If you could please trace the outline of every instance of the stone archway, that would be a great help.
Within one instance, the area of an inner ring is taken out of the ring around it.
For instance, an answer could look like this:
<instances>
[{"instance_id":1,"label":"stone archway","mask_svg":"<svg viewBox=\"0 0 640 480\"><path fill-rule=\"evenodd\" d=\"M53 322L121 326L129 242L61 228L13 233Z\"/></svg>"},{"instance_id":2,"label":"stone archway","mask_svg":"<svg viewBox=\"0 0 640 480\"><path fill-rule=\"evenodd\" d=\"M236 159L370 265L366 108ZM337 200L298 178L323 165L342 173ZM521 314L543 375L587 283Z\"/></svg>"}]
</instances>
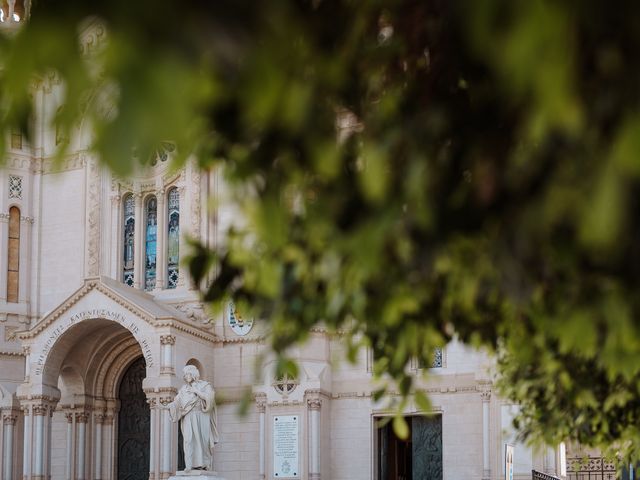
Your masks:
<instances>
[{"instance_id":1,"label":"stone archway","mask_svg":"<svg viewBox=\"0 0 640 480\"><path fill-rule=\"evenodd\" d=\"M172 307L155 301L151 296L107 278L86 279L83 286L26 332L19 334L25 350L25 381L18 389L18 397L24 415L23 456L23 480L91 479L112 480L117 479L119 387L127 369L139 358L144 358L146 374L141 386L150 409L148 478L155 480L169 477L177 468L177 426L170 421L167 405L172 400L182 382L176 376L176 365L182 365L196 352L205 360L214 356L207 350L217 338ZM66 460L52 463L52 458Z\"/></svg>"},{"instance_id":2,"label":"stone archway","mask_svg":"<svg viewBox=\"0 0 640 480\"><path fill-rule=\"evenodd\" d=\"M23 478L30 480L43 478L60 479L88 479L115 480L117 473L117 448L119 399L118 391L126 371L136 359L145 358L145 377L157 378L159 371L159 339L153 324L155 318L100 282L89 282L58 308L45 317L21 338L31 353L27 359L26 379L17 392L25 415L24 430L24 460ZM145 403L147 399L140 380L139 390ZM150 452L146 451L148 477ZM64 462L51 461L63 458Z\"/></svg>"},{"instance_id":3,"label":"stone archway","mask_svg":"<svg viewBox=\"0 0 640 480\"><path fill-rule=\"evenodd\" d=\"M43 388L49 387L55 377L58 393L57 406L52 404L43 421L44 453L39 456L34 455L34 478L40 469L49 470L52 479L115 479L118 470L116 464L120 453L117 449L119 423L118 410L122 411L120 392L126 374L139 358L142 362L142 373L138 375L136 387L142 401L146 406L146 397L142 389L142 381L147 375L141 347L130 331L116 322L100 318L82 321L66 331L52 348L42 370ZM147 433L145 458L147 462L147 479L149 466L149 431ZM34 417L33 435L38 445L38 419ZM50 458L66 458L64 464L49 461ZM147 413L147 428L149 422Z\"/></svg>"}]
</instances>

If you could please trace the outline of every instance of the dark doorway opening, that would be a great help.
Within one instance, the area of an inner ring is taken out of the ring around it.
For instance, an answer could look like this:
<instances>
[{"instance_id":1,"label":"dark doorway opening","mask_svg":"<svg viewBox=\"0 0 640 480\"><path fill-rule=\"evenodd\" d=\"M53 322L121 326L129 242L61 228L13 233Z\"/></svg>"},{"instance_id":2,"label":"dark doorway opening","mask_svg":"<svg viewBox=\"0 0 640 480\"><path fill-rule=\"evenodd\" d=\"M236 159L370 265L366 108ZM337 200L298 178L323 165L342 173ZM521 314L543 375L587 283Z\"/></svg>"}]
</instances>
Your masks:
<instances>
[{"instance_id":1,"label":"dark doorway opening","mask_svg":"<svg viewBox=\"0 0 640 480\"><path fill-rule=\"evenodd\" d=\"M146 397L142 389L142 382L146 375L146 364L143 357L141 357L132 363L125 373L119 387L120 410L118 416L118 442L117 449L118 455L117 476L118 480L149 480L150 430L150 408L146 401Z\"/></svg>"},{"instance_id":2,"label":"dark doorway opening","mask_svg":"<svg viewBox=\"0 0 640 480\"><path fill-rule=\"evenodd\" d=\"M443 476L442 461L442 418L439 414L431 416L405 416L410 432L408 437L405 441L396 436L390 422L381 427L377 431L377 480L442 480Z\"/></svg>"},{"instance_id":3,"label":"dark doorway opening","mask_svg":"<svg viewBox=\"0 0 640 480\"><path fill-rule=\"evenodd\" d=\"M181 424L181 419L178 424L178 469L179 471L184 470L185 466L184 452L183 443L183 438Z\"/></svg>"}]
</instances>

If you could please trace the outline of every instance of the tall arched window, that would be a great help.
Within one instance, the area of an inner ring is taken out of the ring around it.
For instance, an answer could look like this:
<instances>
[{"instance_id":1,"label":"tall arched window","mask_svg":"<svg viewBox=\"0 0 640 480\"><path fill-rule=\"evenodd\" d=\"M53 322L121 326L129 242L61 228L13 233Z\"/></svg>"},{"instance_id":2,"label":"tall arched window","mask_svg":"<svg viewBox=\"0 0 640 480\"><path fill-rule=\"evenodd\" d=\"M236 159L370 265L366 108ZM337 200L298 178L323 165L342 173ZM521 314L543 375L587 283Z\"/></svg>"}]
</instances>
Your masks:
<instances>
[{"instance_id":1,"label":"tall arched window","mask_svg":"<svg viewBox=\"0 0 640 480\"><path fill-rule=\"evenodd\" d=\"M14 206L10 208L9 213L8 248L8 260L7 283L7 302L18 303L19 299L18 295L19 291L19 267L20 245L20 209Z\"/></svg>"},{"instance_id":2,"label":"tall arched window","mask_svg":"<svg viewBox=\"0 0 640 480\"><path fill-rule=\"evenodd\" d=\"M179 242L180 232L179 193L177 188L172 188L168 194L168 243L167 247L168 273L167 277L168 281L167 288L176 288L178 280L179 268Z\"/></svg>"},{"instance_id":3,"label":"tall arched window","mask_svg":"<svg viewBox=\"0 0 640 480\"><path fill-rule=\"evenodd\" d=\"M150 196L146 203L146 221L145 244L145 290L149 291L154 289L156 284L156 265L157 243L157 201L155 196Z\"/></svg>"},{"instance_id":4,"label":"tall arched window","mask_svg":"<svg viewBox=\"0 0 640 480\"><path fill-rule=\"evenodd\" d=\"M134 283L134 250L135 214L135 203L133 195L130 194L125 197L123 203L124 208L123 211L124 215L123 222L124 222L123 229L123 282L132 287Z\"/></svg>"}]
</instances>

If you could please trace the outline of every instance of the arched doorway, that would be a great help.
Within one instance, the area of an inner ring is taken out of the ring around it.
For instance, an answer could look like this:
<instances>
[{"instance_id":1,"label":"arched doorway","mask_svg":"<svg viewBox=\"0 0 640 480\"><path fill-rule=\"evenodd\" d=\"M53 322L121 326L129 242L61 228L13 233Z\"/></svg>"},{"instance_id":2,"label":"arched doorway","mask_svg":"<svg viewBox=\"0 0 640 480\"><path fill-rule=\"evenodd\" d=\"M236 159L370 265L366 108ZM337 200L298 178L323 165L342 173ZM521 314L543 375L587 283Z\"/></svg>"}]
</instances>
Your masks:
<instances>
[{"instance_id":1,"label":"arched doorway","mask_svg":"<svg viewBox=\"0 0 640 480\"><path fill-rule=\"evenodd\" d=\"M118 480L147 480L149 476L150 426L150 409L142 388L142 382L146 375L146 365L143 357L140 357L131 364L123 375L119 388L120 410L118 416L118 426L117 449L118 455L117 476Z\"/></svg>"}]
</instances>

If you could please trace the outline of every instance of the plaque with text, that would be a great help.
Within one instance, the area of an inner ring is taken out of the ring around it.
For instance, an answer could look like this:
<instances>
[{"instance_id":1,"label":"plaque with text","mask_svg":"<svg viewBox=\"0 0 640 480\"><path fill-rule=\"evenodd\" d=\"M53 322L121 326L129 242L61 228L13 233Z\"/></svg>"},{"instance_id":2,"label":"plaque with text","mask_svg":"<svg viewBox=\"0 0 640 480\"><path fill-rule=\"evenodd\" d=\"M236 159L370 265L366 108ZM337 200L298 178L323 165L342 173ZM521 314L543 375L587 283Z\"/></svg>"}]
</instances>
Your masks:
<instances>
[{"instance_id":1,"label":"plaque with text","mask_svg":"<svg viewBox=\"0 0 640 480\"><path fill-rule=\"evenodd\" d=\"M274 478L300 478L299 459L299 415L289 415L287 416L275 416L273 419L273 454Z\"/></svg>"}]
</instances>

